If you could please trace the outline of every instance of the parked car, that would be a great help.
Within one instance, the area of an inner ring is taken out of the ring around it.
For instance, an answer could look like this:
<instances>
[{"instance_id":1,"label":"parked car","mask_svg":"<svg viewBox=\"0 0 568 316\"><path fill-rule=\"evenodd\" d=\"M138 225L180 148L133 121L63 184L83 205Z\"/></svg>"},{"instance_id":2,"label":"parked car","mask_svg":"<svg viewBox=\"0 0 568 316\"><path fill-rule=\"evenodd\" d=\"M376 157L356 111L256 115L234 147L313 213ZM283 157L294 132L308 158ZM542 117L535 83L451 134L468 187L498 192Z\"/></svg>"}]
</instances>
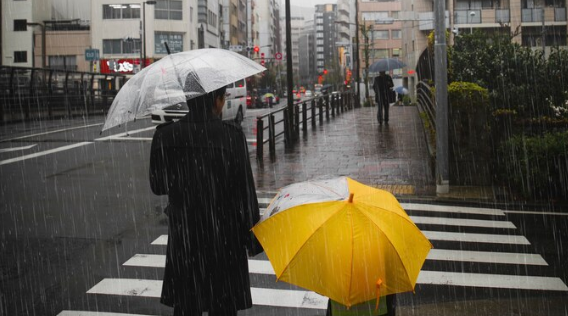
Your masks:
<instances>
[{"instance_id":1,"label":"parked car","mask_svg":"<svg viewBox=\"0 0 568 316\"><path fill-rule=\"evenodd\" d=\"M243 79L228 86L226 94L225 104L223 108L222 117L223 120L233 120L240 124L244 118L245 112L247 108L246 93L246 86ZM187 114L188 110L188 107L185 101L162 109L153 111L151 114L152 123L156 124L160 124L171 121L176 121Z\"/></svg>"},{"instance_id":2,"label":"parked car","mask_svg":"<svg viewBox=\"0 0 568 316\"><path fill-rule=\"evenodd\" d=\"M293 90L293 100L294 102L298 102L301 101L301 95L299 91Z\"/></svg>"}]
</instances>

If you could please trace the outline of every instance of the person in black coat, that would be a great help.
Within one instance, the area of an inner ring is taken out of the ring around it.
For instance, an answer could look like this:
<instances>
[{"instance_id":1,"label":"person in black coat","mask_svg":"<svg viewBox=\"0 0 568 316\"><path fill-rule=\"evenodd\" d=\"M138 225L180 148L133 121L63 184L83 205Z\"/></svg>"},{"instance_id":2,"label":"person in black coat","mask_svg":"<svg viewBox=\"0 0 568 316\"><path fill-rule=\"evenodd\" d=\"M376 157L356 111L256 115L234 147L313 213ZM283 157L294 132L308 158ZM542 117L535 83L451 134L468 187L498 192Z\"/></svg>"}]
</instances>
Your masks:
<instances>
[{"instance_id":1,"label":"person in black coat","mask_svg":"<svg viewBox=\"0 0 568 316\"><path fill-rule=\"evenodd\" d=\"M388 123L389 119L389 94L394 84L391 76L386 74L385 71L381 71L379 76L375 77L373 84L373 89L375 93L375 96L378 107L377 119L380 125L382 124L383 118L385 123Z\"/></svg>"},{"instance_id":2,"label":"person in black coat","mask_svg":"<svg viewBox=\"0 0 568 316\"><path fill-rule=\"evenodd\" d=\"M221 120L220 116L225 100L225 87L188 101L189 113L177 122L159 125L152 140L150 163L150 182L152 191L158 195L167 195L169 204L166 208L169 222L169 230L165 270L161 298L161 303L174 307L174 315L201 315L205 310L211 315L237 315L237 311L252 307L247 253L252 256L261 252L262 248L250 230L260 218L258 204L245 136L239 126Z\"/></svg>"}]
</instances>

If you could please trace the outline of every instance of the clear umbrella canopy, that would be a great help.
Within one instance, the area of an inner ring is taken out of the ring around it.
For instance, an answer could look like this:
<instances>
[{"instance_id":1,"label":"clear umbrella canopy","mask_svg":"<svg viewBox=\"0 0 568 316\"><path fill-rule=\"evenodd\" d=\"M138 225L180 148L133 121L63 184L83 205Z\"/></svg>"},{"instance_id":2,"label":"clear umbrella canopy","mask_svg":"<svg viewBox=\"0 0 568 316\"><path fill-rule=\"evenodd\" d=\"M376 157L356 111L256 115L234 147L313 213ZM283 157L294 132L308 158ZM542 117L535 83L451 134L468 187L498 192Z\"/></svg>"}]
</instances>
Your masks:
<instances>
[{"instance_id":1,"label":"clear umbrella canopy","mask_svg":"<svg viewBox=\"0 0 568 316\"><path fill-rule=\"evenodd\" d=\"M379 60L375 62L369 66L369 72L372 73L377 73L383 71L388 71L402 68L406 66L406 64L399 60L395 58L385 58Z\"/></svg>"},{"instance_id":2,"label":"clear umbrella canopy","mask_svg":"<svg viewBox=\"0 0 568 316\"><path fill-rule=\"evenodd\" d=\"M181 103L187 100L213 91L234 82L261 72L267 69L253 61L239 54L223 49L200 49L169 55L147 67L131 78L119 91L112 104L102 131L113 127L145 116L156 110L175 104Z\"/></svg>"}]
</instances>

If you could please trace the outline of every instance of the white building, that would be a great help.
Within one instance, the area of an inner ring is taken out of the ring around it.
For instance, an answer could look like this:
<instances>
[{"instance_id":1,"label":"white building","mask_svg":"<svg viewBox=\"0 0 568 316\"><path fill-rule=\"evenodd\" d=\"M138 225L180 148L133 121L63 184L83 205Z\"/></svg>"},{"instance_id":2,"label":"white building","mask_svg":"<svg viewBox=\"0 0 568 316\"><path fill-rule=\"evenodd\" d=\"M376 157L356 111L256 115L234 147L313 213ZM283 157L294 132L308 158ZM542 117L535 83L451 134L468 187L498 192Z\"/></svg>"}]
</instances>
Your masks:
<instances>
[{"instance_id":1,"label":"white building","mask_svg":"<svg viewBox=\"0 0 568 316\"><path fill-rule=\"evenodd\" d=\"M27 23L41 23L43 26L43 21L51 19L51 0L44 0L42 1L1 1L2 11L1 24L1 64L10 66L33 67L33 44L34 32L40 36L42 32L41 26L28 26Z\"/></svg>"},{"instance_id":2,"label":"white building","mask_svg":"<svg viewBox=\"0 0 568 316\"><path fill-rule=\"evenodd\" d=\"M275 53L274 48L276 40L276 32L275 19L277 18L274 13L275 5L275 0L265 0L263 1L256 1L256 5L255 9L258 15L258 21L254 21L258 23L258 37L260 50L260 54L264 53L265 58L273 58Z\"/></svg>"},{"instance_id":3,"label":"white building","mask_svg":"<svg viewBox=\"0 0 568 316\"><path fill-rule=\"evenodd\" d=\"M100 71L104 73L120 72L125 73L133 73L139 70L141 61L147 64L168 54L165 42L172 53L196 49L198 45L197 26L197 10L195 1L183 0L161 0L156 2L148 1L142 3L129 0L93 0L91 4L92 17L91 24L92 48L100 50ZM212 40L210 36L205 36L205 42L209 47L218 44L218 36ZM215 23L216 15L211 11L205 10L211 24L218 25L218 19ZM209 26L205 25L206 34L211 34ZM213 29L218 33L218 28Z\"/></svg>"}]
</instances>

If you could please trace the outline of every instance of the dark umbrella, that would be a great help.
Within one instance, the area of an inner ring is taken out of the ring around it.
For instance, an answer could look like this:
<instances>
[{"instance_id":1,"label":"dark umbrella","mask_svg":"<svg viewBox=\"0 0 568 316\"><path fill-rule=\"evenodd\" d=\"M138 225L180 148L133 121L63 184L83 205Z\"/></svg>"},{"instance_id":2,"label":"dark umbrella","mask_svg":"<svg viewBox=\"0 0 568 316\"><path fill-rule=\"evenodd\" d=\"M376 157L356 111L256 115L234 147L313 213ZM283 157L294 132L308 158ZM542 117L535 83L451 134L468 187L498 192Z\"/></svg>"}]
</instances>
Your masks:
<instances>
[{"instance_id":1,"label":"dark umbrella","mask_svg":"<svg viewBox=\"0 0 568 316\"><path fill-rule=\"evenodd\" d=\"M373 73L377 73L383 71L387 71L402 68L406 66L406 64L399 60L394 58L384 58L386 59L381 59L373 63L369 68L369 72Z\"/></svg>"}]
</instances>

